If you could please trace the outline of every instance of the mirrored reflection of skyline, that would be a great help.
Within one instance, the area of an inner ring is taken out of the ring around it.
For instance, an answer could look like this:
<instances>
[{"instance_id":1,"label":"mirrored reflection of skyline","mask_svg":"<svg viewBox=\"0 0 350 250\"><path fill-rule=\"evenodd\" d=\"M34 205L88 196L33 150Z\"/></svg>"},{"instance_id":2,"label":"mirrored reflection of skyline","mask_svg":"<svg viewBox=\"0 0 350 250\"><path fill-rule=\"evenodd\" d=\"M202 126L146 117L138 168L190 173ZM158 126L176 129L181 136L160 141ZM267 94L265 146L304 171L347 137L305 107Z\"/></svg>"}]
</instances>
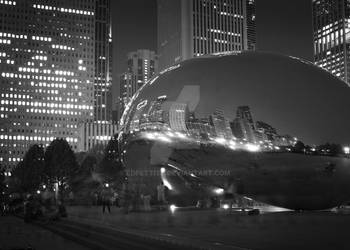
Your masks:
<instances>
[{"instance_id":1,"label":"mirrored reflection of skyline","mask_svg":"<svg viewBox=\"0 0 350 250\"><path fill-rule=\"evenodd\" d=\"M282 135L278 134L277 129L263 121L254 121L253 115L249 106L244 105L236 107L236 112L233 119L229 119L225 114L223 108L218 107L213 110L208 110L207 115L199 115L195 110L200 98L199 86L192 85L190 86L184 86L178 98L174 101L169 100L166 95L162 95L152 100L144 100L135 104L131 111L130 120L126 121L127 125L131 133L142 131L177 133L189 138L194 139L201 142L206 141L210 141L234 147L236 143L257 145L260 149L271 150L278 150L282 147L292 147L296 143L297 138L287 135ZM195 95L188 95L190 89L194 90Z\"/></svg>"}]
</instances>

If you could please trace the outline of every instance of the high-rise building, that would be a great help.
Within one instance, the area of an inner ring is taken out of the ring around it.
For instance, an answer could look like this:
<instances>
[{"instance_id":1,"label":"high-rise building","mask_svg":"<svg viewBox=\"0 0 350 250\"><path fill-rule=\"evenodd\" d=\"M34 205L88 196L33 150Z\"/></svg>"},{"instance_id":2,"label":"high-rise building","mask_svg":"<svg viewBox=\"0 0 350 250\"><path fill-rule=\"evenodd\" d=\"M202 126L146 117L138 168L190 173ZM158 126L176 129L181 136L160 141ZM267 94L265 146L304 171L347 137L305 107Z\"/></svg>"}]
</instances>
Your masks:
<instances>
[{"instance_id":1,"label":"high-rise building","mask_svg":"<svg viewBox=\"0 0 350 250\"><path fill-rule=\"evenodd\" d=\"M76 150L78 141L78 124L92 121L94 117L95 45L95 1L77 0L44 1L32 0L0 0L0 73L0 93L1 97L0 108L0 165L10 168L19 162L30 145L35 143L47 145L55 138L65 138Z\"/></svg>"},{"instance_id":2,"label":"high-rise building","mask_svg":"<svg viewBox=\"0 0 350 250\"><path fill-rule=\"evenodd\" d=\"M347 82L349 84L350 66L349 62L350 56L350 3L346 0L312 0L313 14L313 25L314 47L314 58L315 64L325 69L331 73Z\"/></svg>"},{"instance_id":3,"label":"high-rise building","mask_svg":"<svg viewBox=\"0 0 350 250\"><path fill-rule=\"evenodd\" d=\"M232 139L233 137L232 131L229 124L228 120L225 118L224 111L220 109L216 109L212 115L210 115L210 122L212 126L213 126L217 137L225 138L228 139Z\"/></svg>"},{"instance_id":4,"label":"high-rise building","mask_svg":"<svg viewBox=\"0 0 350 250\"><path fill-rule=\"evenodd\" d=\"M186 103L171 102L171 105L169 111L169 124L171 129L175 131L186 132L187 132L186 122L188 121L189 117L188 107Z\"/></svg>"},{"instance_id":5,"label":"high-rise building","mask_svg":"<svg viewBox=\"0 0 350 250\"><path fill-rule=\"evenodd\" d=\"M94 120L104 123L112 121L112 91L111 93L112 85L112 35L111 12L111 0L96 0L95 15L95 70L94 93Z\"/></svg>"},{"instance_id":6,"label":"high-rise building","mask_svg":"<svg viewBox=\"0 0 350 250\"><path fill-rule=\"evenodd\" d=\"M128 53L127 58L127 72L123 73L120 77L120 88L119 107L119 111L120 117L124 110L125 106L130 100L137 90L153 76L158 69L158 58L154 51L143 49Z\"/></svg>"},{"instance_id":7,"label":"high-rise building","mask_svg":"<svg viewBox=\"0 0 350 250\"><path fill-rule=\"evenodd\" d=\"M256 9L255 0L248 0L247 3L247 42L248 50L256 50Z\"/></svg>"},{"instance_id":8,"label":"high-rise building","mask_svg":"<svg viewBox=\"0 0 350 250\"><path fill-rule=\"evenodd\" d=\"M79 142L77 151L88 151L98 145L106 145L116 132L117 128L115 120L112 116L112 36L111 9L111 0L93 0L95 3L95 52L94 56L95 64L94 91L94 118L93 122L85 123L81 123L79 127Z\"/></svg>"},{"instance_id":9,"label":"high-rise building","mask_svg":"<svg viewBox=\"0 0 350 250\"><path fill-rule=\"evenodd\" d=\"M114 135L118 133L118 128L117 124L109 123L102 123L104 124L94 122L92 123L88 123L82 124L79 128L79 135L78 146L76 151L79 152L85 152L89 151L98 145L102 145L103 146L107 145L109 141L113 138Z\"/></svg>"},{"instance_id":10,"label":"high-rise building","mask_svg":"<svg viewBox=\"0 0 350 250\"><path fill-rule=\"evenodd\" d=\"M255 36L255 4L254 0L158 0L157 4L158 12L158 42L159 64L159 70L162 70L174 64L184 60L203 55L227 52L237 52L249 49L254 49L256 41Z\"/></svg>"},{"instance_id":11,"label":"high-rise building","mask_svg":"<svg viewBox=\"0 0 350 250\"><path fill-rule=\"evenodd\" d=\"M247 106L241 106L237 108L236 117L230 125L234 136L237 138L248 142L255 143L257 142L256 133L256 132L253 119L250 110L251 109Z\"/></svg>"}]
</instances>

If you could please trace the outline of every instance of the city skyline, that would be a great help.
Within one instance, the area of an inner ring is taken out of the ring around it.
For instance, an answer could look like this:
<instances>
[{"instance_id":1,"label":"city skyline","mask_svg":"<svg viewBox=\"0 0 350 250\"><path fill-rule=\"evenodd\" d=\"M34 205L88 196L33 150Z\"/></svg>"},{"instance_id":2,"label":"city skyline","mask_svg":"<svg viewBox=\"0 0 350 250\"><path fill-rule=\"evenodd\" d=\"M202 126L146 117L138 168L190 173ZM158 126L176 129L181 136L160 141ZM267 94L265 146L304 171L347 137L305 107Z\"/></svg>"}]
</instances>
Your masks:
<instances>
[{"instance_id":1,"label":"city skyline","mask_svg":"<svg viewBox=\"0 0 350 250\"><path fill-rule=\"evenodd\" d=\"M348 109L350 102L350 0L0 0L0 249L184 249L345 249L348 242L347 232L350 210L350 118Z\"/></svg>"}]
</instances>

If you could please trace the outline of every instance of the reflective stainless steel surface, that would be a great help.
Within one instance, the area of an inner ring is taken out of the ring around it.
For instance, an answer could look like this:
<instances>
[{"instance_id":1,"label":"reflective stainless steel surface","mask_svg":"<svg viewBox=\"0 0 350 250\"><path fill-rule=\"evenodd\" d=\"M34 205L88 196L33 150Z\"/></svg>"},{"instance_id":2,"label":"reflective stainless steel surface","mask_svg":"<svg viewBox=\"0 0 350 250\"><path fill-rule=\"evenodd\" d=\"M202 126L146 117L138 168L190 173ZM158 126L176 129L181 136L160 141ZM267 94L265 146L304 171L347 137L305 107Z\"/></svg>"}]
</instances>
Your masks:
<instances>
[{"instance_id":1,"label":"reflective stainless steel surface","mask_svg":"<svg viewBox=\"0 0 350 250\"><path fill-rule=\"evenodd\" d=\"M199 199L222 194L226 191L230 190L262 202L293 209L320 209L329 208L350 200L350 159L343 156L335 157L307 154L303 151L295 153L298 139L312 147L328 142L345 144L350 142L350 122L348 109L350 105L350 90L347 85L327 72L299 59L266 53L245 52L237 55L221 55L190 60L174 66L162 72L142 87L136 94L124 113L121 123L122 127L119 139L123 163L128 174L129 182L140 184L151 192L161 180L169 189L169 200L179 204L187 204L194 203Z\"/></svg>"}]
</instances>

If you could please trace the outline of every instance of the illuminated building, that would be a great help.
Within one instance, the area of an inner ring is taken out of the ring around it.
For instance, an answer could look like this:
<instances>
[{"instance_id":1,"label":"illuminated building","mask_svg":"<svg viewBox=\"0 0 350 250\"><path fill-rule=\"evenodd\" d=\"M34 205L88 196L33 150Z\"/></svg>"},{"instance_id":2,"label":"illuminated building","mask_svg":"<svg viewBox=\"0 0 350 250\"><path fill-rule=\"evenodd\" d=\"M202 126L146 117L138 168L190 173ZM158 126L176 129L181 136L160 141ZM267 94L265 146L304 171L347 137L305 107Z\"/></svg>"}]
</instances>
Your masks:
<instances>
[{"instance_id":1,"label":"illuminated building","mask_svg":"<svg viewBox=\"0 0 350 250\"><path fill-rule=\"evenodd\" d=\"M169 111L169 124L171 129L175 131L185 132L187 131L186 122L188 121L189 115L187 104L184 103L172 102Z\"/></svg>"},{"instance_id":2,"label":"illuminated building","mask_svg":"<svg viewBox=\"0 0 350 250\"><path fill-rule=\"evenodd\" d=\"M229 125L229 123L225 117L223 111L219 109L216 109L214 113L210 116L210 121L215 130L216 134L216 136L221 138L232 139L233 135Z\"/></svg>"},{"instance_id":3,"label":"illuminated building","mask_svg":"<svg viewBox=\"0 0 350 250\"><path fill-rule=\"evenodd\" d=\"M77 151L80 152L86 152L98 145L107 145L112 136L118 133L118 128L117 124L110 124L112 123L106 124L90 123L86 123L79 127L79 137Z\"/></svg>"},{"instance_id":4,"label":"illuminated building","mask_svg":"<svg viewBox=\"0 0 350 250\"><path fill-rule=\"evenodd\" d=\"M210 119L208 118L203 118L199 119L193 118L190 117L189 123L188 121L186 124L188 130L193 137L199 139L208 140L210 136L211 137L215 137L215 129L210 123Z\"/></svg>"},{"instance_id":5,"label":"illuminated building","mask_svg":"<svg viewBox=\"0 0 350 250\"><path fill-rule=\"evenodd\" d=\"M123 73L120 77L120 86L119 109L119 115L121 116L124 110L125 106L130 100L131 98L138 89L151 78L158 69L158 58L154 51L143 49L128 53L127 58L127 72Z\"/></svg>"},{"instance_id":6,"label":"illuminated building","mask_svg":"<svg viewBox=\"0 0 350 250\"><path fill-rule=\"evenodd\" d=\"M112 121L112 95L111 91L112 85L112 39L111 8L111 0L96 0L95 23L95 72L94 95L95 98L94 103L94 121Z\"/></svg>"},{"instance_id":7,"label":"illuminated building","mask_svg":"<svg viewBox=\"0 0 350 250\"><path fill-rule=\"evenodd\" d=\"M255 50L256 48L256 15L255 0L248 0L247 3L247 42L248 50Z\"/></svg>"},{"instance_id":8,"label":"illuminated building","mask_svg":"<svg viewBox=\"0 0 350 250\"><path fill-rule=\"evenodd\" d=\"M65 138L75 151L77 149L78 137L77 133L78 124L93 121L94 103L93 103L95 68L94 54L95 48L95 1L75 0L52 1L24 0L8 1L0 0L0 21L0 93L1 97L0 110L0 164L8 168L12 167L19 162L30 145L35 144L47 145L55 138Z\"/></svg>"},{"instance_id":9,"label":"illuminated building","mask_svg":"<svg viewBox=\"0 0 350 250\"><path fill-rule=\"evenodd\" d=\"M207 54L230 52L236 52L255 48L255 4L254 0L228 0L224 1L210 0L158 0L158 39L159 69L162 70L176 63L195 57Z\"/></svg>"},{"instance_id":10,"label":"illuminated building","mask_svg":"<svg viewBox=\"0 0 350 250\"><path fill-rule=\"evenodd\" d=\"M253 143L256 143L256 138L254 122L251 114L250 109L248 106L239 106L236 113L236 117L230 125L231 125L231 129L235 137L242 140Z\"/></svg>"},{"instance_id":11,"label":"illuminated building","mask_svg":"<svg viewBox=\"0 0 350 250\"><path fill-rule=\"evenodd\" d=\"M266 123L261 121L257 121L256 124L256 133L257 137L261 137L259 139L263 141L267 140L270 141L274 141L277 135L277 132L275 128L274 128L270 125Z\"/></svg>"},{"instance_id":12,"label":"illuminated building","mask_svg":"<svg viewBox=\"0 0 350 250\"><path fill-rule=\"evenodd\" d=\"M350 43L349 45L350 37L350 6L347 0L312 0L313 14L313 25L314 47L314 58L315 64L325 69L334 75L349 83L349 73Z\"/></svg>"},{"instance_id":13,"label":"illuminated building","mask_svg":"<svg viewBox=\"0 0 350 250\"><path fill-rule=\"evenodd\" d=\"M115 120L112 117L112 38L111 9L111 0L95 0L96 3L95 8L95 68L94 91L94 121L92 122L79 124L79 140L78 151L88 151L98 144L107 145L109 140L116 132Z\"/></svg>"}]
</instances>

